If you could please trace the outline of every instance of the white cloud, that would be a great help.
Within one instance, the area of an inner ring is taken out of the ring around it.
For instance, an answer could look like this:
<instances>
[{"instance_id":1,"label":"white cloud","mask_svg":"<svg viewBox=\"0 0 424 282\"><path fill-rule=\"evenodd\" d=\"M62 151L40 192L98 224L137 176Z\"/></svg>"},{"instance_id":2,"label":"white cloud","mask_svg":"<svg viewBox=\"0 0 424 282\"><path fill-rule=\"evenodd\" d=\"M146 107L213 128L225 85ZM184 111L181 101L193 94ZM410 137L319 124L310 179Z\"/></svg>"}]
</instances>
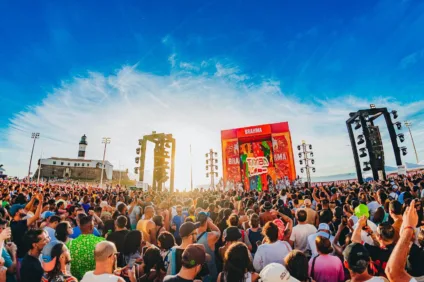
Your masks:
<instances>
[{"instance_id":1,"label":"white cloud","mask_svg":"<svg viewBox=\"0 0 424 282\"><path fill-rule=\"evenodd\" d=\"M202 68L204 63L199 65L184 63L183 70L173 70L169 76L158 76L143 72L132 67L122 67L115 75L105 76L99 73L91 73L86 77L63 83L59 88L55 89L39 104L35 105L13 117L7 133L7 149L1 155L9 174L22 176L26 174L32 141L28 133L36 131L42 133L34 154L36 160L43 150L44 156L77 157L79 137L85 133L88 137L87 158L101 159L103 148L100 139L105 136L111 137L112 141L108 148L107 157L117 168L119 162L132 171L134 166L135 149L139 138L154 131L172 133L177 140L176 185L180 188L189 187L189 147L192 143L194 184L208 183L205 174L205 153L211 148L220 152L220 130L274 122L289 121L294 146L304 140L314 145L317 175L324 175L354 171L353 159L345 124L349 112L368 107L371 102L351 95L329 100L320 100L303 103L282 93L279 81L252 82L237 68L216 64L216 74L211 76L190 73L189 69ZM372 103L397 109L401 118L412 118L417 144L422 144L424 140L423 122L413 118L424 106L423 101L402 105L389 98L373 99ZM394 165L393 154L387 149L387 162ZM412 149L406 134L410 154L406 160L414 161ZM170 58L171 66L176 66L176 58L174 54ZM152 161L149 152L147 168Z\"/></svg>"}]
</instances>

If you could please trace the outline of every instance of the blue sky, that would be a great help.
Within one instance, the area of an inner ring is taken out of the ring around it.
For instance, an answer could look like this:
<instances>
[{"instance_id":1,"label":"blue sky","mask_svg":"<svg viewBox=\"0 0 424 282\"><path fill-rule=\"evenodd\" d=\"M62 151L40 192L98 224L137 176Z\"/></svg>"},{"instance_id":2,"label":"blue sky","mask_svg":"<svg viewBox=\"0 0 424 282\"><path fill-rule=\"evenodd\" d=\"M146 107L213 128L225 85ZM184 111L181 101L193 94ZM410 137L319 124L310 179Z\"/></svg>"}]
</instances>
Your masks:
<instances>
[{"instance_id":1,"label":"blue sky","mask_svg":"<svg viewBox=\"0 0 424 282\"><path fill-rule=\"evenodd\" d=\"M312 138L317 144L323 143L320 174L351 171L353 164L343 123L350 112L374 102L381 106L396 107L405 118L413 120L418 140L424 141L422 126L424 93L424 2L391 0L369 1L96 1L28 1L25 5L15 1L0 1L0 98L5 106L0 113L4 133L0 137L1 158L10 173L22 174L27 164L28 133L39 129L44 137L35 153L47 155L74 154L73 141L86 132L94 145L102 135L115 133L112 129L99 131L101 119L91 122L106 113L100 110L113 106L122 114L137 101L142 107L149 103L164 109L164 124L154 121L140 111L131 117L114 112L113 122L127 124L134 139L152 128L167 129L166 119L180 115L183 109L173 109L172 98L182 105L190 105L193 116L199 108L211 110L210 121L186 116L179 121L182 127L169 129L184 132L182 126L196 130L208 126L203 139L192 136L181 142L185 154L186 145L196 140L207 148L212 146L219 150L219 129L284 120L292 124L294 139ZM343 144L344 155L334 154L330 165L326 160L328 140L318 133L332 125L339 125L333 138ZM111 144L111 157L132 168L133 150L114 150ZM65 111L69 114L82 113L90 122L74 125L74 120L62 119ZM127 143L120 140L131 138L128 132L117 135L115 143L125 149ZM264 92L282 107L267 107ZM132 123L132 118L149 121L149 126ZM226 100L227 106L220 107L221 115L216 115L216 106ZM92 148L93 157L98 157L102 148ZM312 116L313 110L321 115L321 122ZM410 149L408 162L414 159ZM214 135L211 125L218 127ZM265 107L257 113L259 104ZM248 109L256 113L246 115ZM199 145L199 155L204 148ZM198 182L206 181L199 176ZM424 158L424 152L417 141Z\"/></svg>"}]
</instances>

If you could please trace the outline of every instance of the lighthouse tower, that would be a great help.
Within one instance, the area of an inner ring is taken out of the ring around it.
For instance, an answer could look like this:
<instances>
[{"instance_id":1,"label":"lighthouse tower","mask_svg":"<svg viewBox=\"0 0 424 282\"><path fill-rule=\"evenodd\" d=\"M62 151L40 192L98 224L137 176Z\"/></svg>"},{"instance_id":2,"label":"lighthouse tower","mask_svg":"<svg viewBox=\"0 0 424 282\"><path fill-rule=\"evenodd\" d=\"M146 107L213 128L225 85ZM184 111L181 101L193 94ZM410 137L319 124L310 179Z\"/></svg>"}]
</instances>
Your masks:
<instances>
[{"instance_id":1,"label":"lighthouse tower","mask_svg":"<svg viewBox=\"0 0 424 282\"><path fill-rule=\"evenodd\" d=\"M78 159L84 159L85 157L86 146L88 145L87 141L86 140L87 138L85 134L81 137L81 139L79 143Z\"/></svg>"}]
</instances>

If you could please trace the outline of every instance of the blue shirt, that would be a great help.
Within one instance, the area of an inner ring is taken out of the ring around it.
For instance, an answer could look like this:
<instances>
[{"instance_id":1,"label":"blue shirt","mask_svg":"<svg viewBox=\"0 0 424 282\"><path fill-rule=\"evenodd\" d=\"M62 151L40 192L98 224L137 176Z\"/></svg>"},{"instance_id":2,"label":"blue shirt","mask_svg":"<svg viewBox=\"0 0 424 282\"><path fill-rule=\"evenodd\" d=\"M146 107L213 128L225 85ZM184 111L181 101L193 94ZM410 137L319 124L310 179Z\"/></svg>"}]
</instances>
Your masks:
<instances>
[{"instance_id":1,"label":"blue shirt","mask_svg":"<svg viewBox=\"0 0 424 282\"><path fill-rule=\"evenodd\" d=\"M73 234L69 236L70 238L74 239L78 237L80 234L81 236L81 231L79 226L73 228ZM99 231L94 226L93 235L94 235L98 237L102 236L101 235Z\"/></svg>"},{"instance_id":2,"label":"blue shirt","mask_svg":"<svg viewBox=\"0 0 424 282\"><path fill-rule=\"evenodd\" d=\"M6 249L4 248L3 247L2 256L4 260L4 266L8 268L13 264L13 261L10 255ZM16 282L15 274L6 273L6 281L9 282Z\"/></svg>"},{"instance_id":3,"label":"blue shirt","mask_svg":"<svg viewBox=\"0 0 424 282\"><path fill-rule=\"evenodd\" d=\"M179 216L177 215L172 218L172 224L175 224L176 226L176 231L174 233L174 237L176 238L180 238L179 231L181 225L182 225L184 218L184 216L183 215Z\"/></svg>"}]
</instances>

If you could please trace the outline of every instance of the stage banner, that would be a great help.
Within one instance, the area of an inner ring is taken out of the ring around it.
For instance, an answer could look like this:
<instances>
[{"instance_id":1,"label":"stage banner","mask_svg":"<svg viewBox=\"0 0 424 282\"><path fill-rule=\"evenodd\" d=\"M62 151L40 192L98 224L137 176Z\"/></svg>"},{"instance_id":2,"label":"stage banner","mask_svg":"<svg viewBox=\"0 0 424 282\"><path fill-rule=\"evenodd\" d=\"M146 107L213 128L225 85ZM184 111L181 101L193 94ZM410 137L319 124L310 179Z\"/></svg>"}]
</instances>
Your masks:
<instances>
[{"instance_id":1,"label":"stage banner","mask_svg":"<svg viewBox=\"0 0 424 282\"><path fill-rule=\"evenodd\" d=\"M283 133L276 133L272 134L272 140L274 156L274 160L275 170L276 176L278 180L288 179L292 181L296 178L296 174L294 165L293 152L290 134L288 131Z\"/></svg>"},{"instance_id":2,"label":"stage banner","mask_svg":"<svg viewBox=\"0 0 424 282\"><path fill-rule=\"evenodd\" d=\"M222 146L224 154L223 155L223 174L225 182L229 182L236 183L241 182L240 167L240 160L238 144L238 139L228 139L226 140L222 140Z\"/></svg>"}]
</instances>

